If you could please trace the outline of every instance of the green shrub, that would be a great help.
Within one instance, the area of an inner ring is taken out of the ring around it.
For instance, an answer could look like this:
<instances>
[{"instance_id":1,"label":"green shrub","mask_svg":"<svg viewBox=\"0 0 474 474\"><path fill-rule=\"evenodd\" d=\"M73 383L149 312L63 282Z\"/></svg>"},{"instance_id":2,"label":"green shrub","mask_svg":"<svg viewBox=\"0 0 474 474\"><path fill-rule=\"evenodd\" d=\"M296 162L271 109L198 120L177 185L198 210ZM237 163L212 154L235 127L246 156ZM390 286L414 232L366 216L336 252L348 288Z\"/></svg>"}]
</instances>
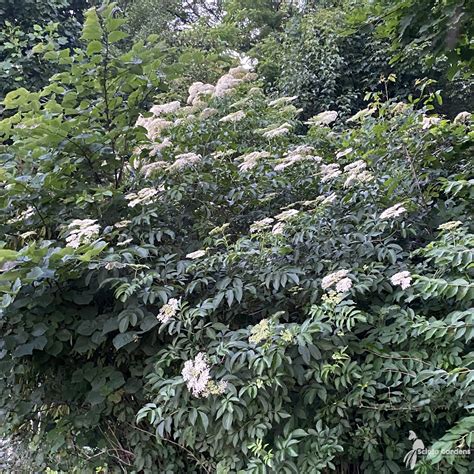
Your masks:
<instances>
[{"instance_id":1,"label":"green shrub","mask_svg":"<svg viewBox=\"0 0 474 474\"><path fill-rule=\"evenodd\" d=\"M409 431L439 450L472 444L472 352L474 287L471 281L473 236L469 229L472 206L470 114L459 116L454 122L428 115L431 97L414 105L375 101L347 123L329 113L314 118L308 134L303 136L292 96L269 101L253 75L239 67L230 70L216 85L192 84L188 105L162 104L143 112L160 86L160 48L138 42L129 53L114 56L111 44L121 39L120 22L108 8L101 13L89 10L84 30L85 51L55 53L68 68L37 94L21 89L7 95L3 105L13 114L0 123L2 137L0 285L2 292L0 355L0 401L6 430L28 440L39 470L46 467L65 472L92 472L96 467L112 472L333 472L400 472L410 448ZM473 466L468 456L421 457L416 469L470 472Z\"/></svg>"}]
</instances>

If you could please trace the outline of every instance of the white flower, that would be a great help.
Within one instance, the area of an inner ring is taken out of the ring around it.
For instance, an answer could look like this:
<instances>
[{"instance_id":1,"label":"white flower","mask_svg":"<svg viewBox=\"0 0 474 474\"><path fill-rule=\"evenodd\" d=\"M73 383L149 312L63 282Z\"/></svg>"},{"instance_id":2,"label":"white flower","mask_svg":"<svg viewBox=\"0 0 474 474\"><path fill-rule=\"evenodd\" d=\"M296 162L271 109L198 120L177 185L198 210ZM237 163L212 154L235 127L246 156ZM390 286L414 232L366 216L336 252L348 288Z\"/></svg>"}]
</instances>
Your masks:
<instances>
[{"instance_id":1,"label":"white flower","mask_svg":"<svg viewBox=\"0 0 474 474\"><path fill-rule=\"evenodd\" d=\"M290 103L294 101L299 97L297 96L292 96L290 97L282 97L271 101L268 105L271 107L278 107L278 106Z\"/></svg>"},{"instance_id":2,"label":"white flower","mask_svg":"<svg viewBox=\"0 0 474 474\"><path fill-rule=\"evenodd\" d=\"M366 171L365 172L366 164L363 160L358 160L354 162L345 166L344 171L348 173L343 187L347 187L351 185L356 182L362 183L371 181L375 178L370 172Z\"/></svg>"},{"instance_id":3,"label":"white flower","mask_svg":"<svg viewBox=\"0 0 474 474\"><path fill-rule=\"evenodd\" d=\"M129 238L129 239L124 240L117 243L117 246L124 246L128 244L133 241L133 238Z\"/></svg>"},{"instance_id":4,"label":"white flower","mask_svg":"<svg viewBox=\"0 0 474 474\"><path fill-rule=\"evenodd\" d=\"M466 123L470 121L472 116L472 114L466 111L458 113L452 122L457 123Z\"/></svg>"},{"instance_id":5,"label":"white flower","mask_svg":"<svg viewBox=\"0 0 474 474\"><path fill-rule=\"evenodd\" d=\"M306 145L301 145L288 152L284 159L279 162L273 170L278 171L282 170L299 162L306 161L312 161L318 163L322 161L322 157L312 155L314 148Z\"/></svg>"},{"instance_id":6,"label":"white flower","mask_svg":"<svg viewBox=\"0 0 474 474\"><path fill-rule=\"evenodd\" d=\"M204 120L218 113L218 110L214 108L205 108L200 114L199 118L203 120Z\"/></svg>"},{"instance_id":7,"label":"white flower","mask_svg":"<svg viewBox=\"0 0 474 474\"><path fill-rule=\"evenodd\" d=\"M150 141L154 141L161 133L165 129L171 126L173 122L162 119L163 118L156 117L144 118L141 114L136 121L136 126L140 126L144 127L147 131L147 137Z\"/></svg>"},{"instance_id":8,"label":"white flower","mask_svg":"<svg viewBox=\"0 0 474 474\"><path fill-rule=\"evenodd\" d=\"M460 221L450 221L440 225L438 228L440 230L451 230L456 228L462 225L462 222Z\"/></svg>"},{"instance_id":9,"label":"white flower","mask_svg":"<svg viewBox=\"0 0 474 474\"><path fill-rule=\"evenodd\" d=\"M256 233L270 226L274 221L274 219L268 217L254 222L250 227L250 232L252 233Z\"/></svg>"},{"instance_id":10,"label":"white flower","mask_svg":"<svg viewBox=\"0 0 474 474\"><path fill-rule=\"evenodd\" d=\"M188 93L189 93L187 101L188 104L193 104L198 101L199 101L201 97L208 95L213 94L215 90L214 86L210 84L205 84L201 82L194 82L189 88Z\"/></svg>"},{"instance_id":11,"label":"white flower","mask_svg":"<svg viewBox=\"0 0 474 474\"><path fill-rule=\"evenodd\" d=\"M337 119L338 113L337 111L326 111L318 114L309 119L305 124L319 126L324 125L328 125L335 121Z\"/></svg>"},{"instance_id":12,"label":"white flower","mask_svg":"<svg viewBox=\"0 0 474 474\"><path fill-rule=\"evenodd\" d=\"M359 172L365 169L367 165L366 164L363 160L358 160L345 166L344 169L345 172Z\"/></svg>"},{"instance_id":13,"label":"white flower","mask_svg":"<svg viewBox=\"0 0 474 474\"><path fill-rule=\"evenodd\" d=\"M285 135L289 133L290 131L291 125L287 123L286 123L274 128L273 128L264 132L263 135L264 138L273 138Z\"/></svg>"},{"instance_id":14,"label":"white flower","mask_svg":"<svg viewBox=\"0 0 474 474\"><path fill-rule=\"evenodd\" d=\"M337 194L334 192L332 193L326 197L321 201L321 205L325 205L333 203L336 199L337 198Z\"/></svg>"},{"instance_id":15,"label":"white flower","mask_svg":"<svg viewBox=\"0 0 474 474\"><path fill-rule=\"evenodd\" d=\"M175 316L179 308L180 300L173 298L171 298L168 303L162 306L156 318L163 324L167 323L171 319Z\"/></svg>"},{"instance_id":16,"label":"white flower","mask_svg":"<svg viewBox=\"0 0 474 474\"><path fill-rule=\"evenodd\" d=\"M271 231L273 235L282 235L285 227L285 223L283 222L279 222L273 226L272 231Z\"/></svg>"},{"instance_id":17,"label":"white flower","mask_svg":"<svg viewBox=\"0 0 474 474\"><path fill-rule=\"evenodd\" d=\"M164 161L158 161L145 165L144 165L139 172L145 176L145 178L149 178L152 174L160 170L166 169L169 164L168 162Z\"/></svg>"},{"instance_id":18,"label":"white flower","mask_svg":"<svg viewBox=\"0 0 474 474\"><path fill-rule=\"evenodd\" d=\"M222 158L226 157L231 156L236 153L236 150L232 149L230 149L225 151L221 150L214 152L211 156L216 159Z\"/></svg>"},{"instance_id":19,"label":"white flower","mask_svg":"<svg viewBox=\"0 0 474 474\"><path fill-rule=\"evenodd\" d=\"M197 250L186 255L186 258L193 259L197 259L203 257L206 253L206 251L202 250Z\"/></svg>"},{"instance_id":20,"label":"white flower","mask_svg":"<svg viewBox=\"0 0 474 474\"><path fill-rule=\"evenodd\" d=\"M254 81L259 78L257 73L249 72L245 74L245 76L241 79L244 81L249 82Z\"/></svg>"},{"instance_id":21,"label":"white flower","mask_svg":"<svg viewBox=\"0 0 474 474\"><path fill-rule=\"evenodd\" d=\"M270 323L268 319L262 319L259 323L252 327L250 333L249 342L256 345L272 336L272 329Z\"/></svg>"},{"instance_id":22,"label":"white flower","mask_svg":"<svg viewBox=\"0 0 474 474\"><path fill-rule=\"evenodd\" d=\"M219 120L219 122L232 122L234 123L239 121L246 117L246 116L245 112L241 111L234 112L227 115Z\"/></svg>"},{"instance_id":23,"label":"white flower","mask_svg":"<svg viewBox=\"0 0 474 474\"><path fill-rule=\"evenodd\" d=\"M321 182L323 183L335 178L342 174L342 173L338 164L331 164L327 165L323 164L321 167L321 171L320 174L322 175Z\"/></svg>"},{"instance_id":24,"label":"white flower","mask_svg":"<svg viewBox=\"0 0 474 474\"><path fill-rule=\"evenodd\" d=\"M312 146L306 145L298 145L297 147L290 151L289 151L287 156L290 156L294 154L308 156L306 155L311 155L313 154L315 150Z\"/></svg>"},{"instance_id":25,"label":"white flower","mask_svg":"<svg viewBox=\"0 0 474 474\"><path fill-rule=\"evenodd\" d=\"M229 69L228 74L235 78L239 79L243 79L249 72L249 68L248 68L244 66L240 65Z\"/></svg>"},{"instance_id":26,"label":"white flower","mask_svg":"<svg viewBox=\"0 0 474 474\"><path fill-rule=\"evenodd\" d=\"M228 386L228 382L226 381L221 381L217 382L217 383L212 380L210 380L207 385L205 389L202 393L202 396L206 398L210 396L211 395L219 395L223 394L226 390Z\"/></svg>"},{"instance_id":27,"label":"white flower","mask_svg":"<svg viewBox=\"0 0 474 474\"><path fill-rule=\"evenodd\" d=\"M128 206L132 208L139 204L148 204L152 202L154 197L161 191L161 189L151 188L144 188L136 193L129 193L125 195L125 199L129 200Z\"/></svg>"},{"instance_id":28,"label":"white flower","mask_svg":"<svg viewBox=\"0 0 474 474\"><path fill-rule=\"evenodd\" d=\"M423 118L422 125L422 129L425 130L430 128L431 126L436 125L442 120L438 117L430 117L424 116Z\"/></svg>"},{"instance_id":29,"label":"white flower","mask_svg":"<svg viewBox=\"0 0 474 474\"><path fill-rule=\"evenodd\" d=\"M353 151L353 148L348 148L341 151L339 151L336 155L336 159L342 158L343 157L349 154Z\"/></svg>"},{"instance_id":30,"label":"white flower","mask_svg":"<svg viewBox=\"0 0 474 474\"><path fill-rule=\"evenodd\" d=\"M236 74L235 68L230 70L229 69L229 73L225 74L217 81L213 95L215 97L223 97L231 93L235 87L242 83L242 77L233 77L241 74Z\"/></svg>"},{"instance_id":31,"label":"white flower","mask_svg":"<svg viewBox=\"0 0 474 474\"><path fill-rule=\"evenodd\" d=\"M165 137L163 141L161 143L157 143L153 144L149 153L150 156L155 156L159 153L164 149L172 145L172 143L168 137Z\"/></svg>"},{"instance_id":32,"label":"white flower","mask_svg":"<svg viewBox=\"0 0 474 474\"><path fill-rule=\"evenodd\" d=\"M290 210L286 210L280 213L275 216L275 219L281 221L286 221L295 216L300 213L299 212L299 211L295 209L288 209Z\"/></svg>"},{"instance_id":33,"label":"white flower","mask_svg":"<svg viewBox=\"0 0 474 474\"><path fill-rule=\"evenodd\" d=\"M395 217L397 217L406 212L406 208L404 207L402 203L398 203L382 212L380 215L380 219L385 220L385 219L389 219Z\"/></svg>"},{"instance_id":34,"label":"white flower","mask_svg":"<svg viewBox=\"0 0 474 474\"><path fill-rule=\"evenodd\" d=\"M150 112L154 114L156 116L163 114L173 113L177 111L180 107L181 106L179 101L174 101L168 103L162 104L158 104L151 107Z\"/></svg>"},{"instance_id":35,"label":"white flower","mask_svg":"<svg viewBox=\"0 0 474 474\"><path fill-rule=\"evenodd\" d=\"M322 279L321 288L326 289L337 283L343 279L345 279L347 275L349 272L349 270L342 269L344 270L339 270L330 274L329 274Z\"/></svg>"},{"instance_id":36,"label":"white flower","mask_svg":"<svg viewBox=\"0 0 474 474\"><path fill-rule=\"evenodd\" d=\"M130 220L123 220L114 224L114 227L117 228L124 228L128 226L131 222Z\"/></svg>"},{"instance_id":37,"label":"white flower","mask_svg":"<svg viewBox=\"0 0 474 474\"><path fill-rule=\"evenodd\" d=\"M100 229L100 225L97 224L97 220L87 219L79 220L81 219L75 219L69 225L68 223L67 229L69 230L69 234L66 238L66 246L74 248L78 248L81 244L88 243L94 239L99 233Z\"/></svg>"},{"instance_id":38,"label":"white flower","mask_svg":"<svg viewBox=\"0 0 474 474\"><path fill-rule=\"evenodd\" d=\"M208 384L211 379L210 374L210 368L208 364L206 356L204 353L200 352L193 360L189 360L185 362L184 367L181 373L188 388L196 398L202 396L205 391Z\"/></svg>"},{"instance_id":39,"label":"white flower","mask_svg":"<svg viewBox=\"0 0 474 474\"><path fill-rule=\"evenodd\" d=\"M247 171L254 168L258 163L260 159L269 157L271 154L265 151L259 152L252 152L241 156L237 159L243 160L238 167L240 171Z\"/></svg>"},{"instance_id":40,"label":"white flower","mask_svg":"<svg viewBox=\"0 0 474 474\"><path fill-rule=\"evenodd\" d=\"M350 290L352 286L352 282L351 279L346 277L339 281L336 285L336 290L338 293L342 293L346 292Z\"/></svg>"},{"instance_id":41,"label":"white flower","mask_svg":"<svg viewBox=\"0 0 474 474\"><path fill-rule=\"evenodd\" d=\"M200 162L202 159L201 155L193 153L186 153L182 154L176 155L176 159L174 163L168 167L168 171L174 172L176 171L180 171L186 168L191 167Z\"/></svg>"},{"instance_id":42,"label":"white flower","mask_svg":"<svg viewBox=\"0 0 474 474\"><path fill-rule=\"evenodd\" d=\"M359 172L361 173L355 172L349 173L344 183L344 187L348 187L355 183L364 183L372 181L374 177L371 172L365 171Z\"/></svg>"},{"instance_id":43,"label":"white flower","mask_svg":"<svg viewBox=\"0 0 474 474\"><path fill-rule=\"evenodd\" d=\"M409 107L408 104L407 104L403 102L399 102L395 104L394 103L391 109L394 114L403 113Z\"/></svg>"},{"instance_id":44,"label":"white flower","mask_svg":"<svg viewBox=\"0 0 474 474\"><path fill-rule=\"evenodd\" d=\"M392 284L395 285L401 286L402 290L408 288L411 284L412 277L411 276L410 272L406 271L402 271L393 275L390 279Z\"/></svg>"}]
</instances>

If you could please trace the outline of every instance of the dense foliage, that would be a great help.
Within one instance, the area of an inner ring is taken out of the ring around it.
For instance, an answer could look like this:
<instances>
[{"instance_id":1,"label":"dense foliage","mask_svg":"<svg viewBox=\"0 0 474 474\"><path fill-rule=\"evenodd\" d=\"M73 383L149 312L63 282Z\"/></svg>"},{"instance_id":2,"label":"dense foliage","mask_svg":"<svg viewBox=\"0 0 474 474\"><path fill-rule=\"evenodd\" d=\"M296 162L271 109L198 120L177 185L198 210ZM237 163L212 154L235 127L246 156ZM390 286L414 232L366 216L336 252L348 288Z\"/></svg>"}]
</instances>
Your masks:
<instances>
[{"instance_id":1,"label":"dense foliage","mask_svg":"<svg viewBox=\"0 0 474 474\"><path fill-rule=\"evenodd\" d=\"M0 4L0 98L4 97L7 92L21 86L37 89L46 84L50 76L56 71L57 67L52 62L44 61L40 52L46 45L50 48L71 47L77 46L80 33L82 27L83 9L89 4L93 3L86 0L49 0L40 2L29 0L3 0Z\"/></svg>"},{"instance_id":2,"label":"dense foliage","mask_svg":"<svg viewBox=\"0 0 474 474\"><path fill-rule=\"evenodd\" d=\"M199 29L183 33L183 49L169 50L157 34L131 42L121 13L114 4L87 10L80 49L45 47L45 59L61 67L45 87L37 90L17 89L5 95L0 131L0 417L3 429L29 445L29 468L42 472L249 473L403 472L410 465L418 472L473 472L474 464L467 454L446 454L446 450L469 450L474 441L472 340L474 336L473 232L472 115L463 111L451 119L436 113L442 98L429 79L417 81L404 103L387 92L396 78L388 75L365 96L354 85L341 91L335 77L343 75L339 43L369 39L375 49L367 75L363 73L356 41L350 50L355 72L373 85L384 66L377 37L363 33L336 34L330 8L293 20L282 44L289 44L292 26L305 28L301 47L315 48L311 65L328 88L296 96L269 97L266 91L279 87L236 63L219 78L216 73L234 57L222 58L218 40L194 65L212 83L190 82L187 95L176 100L186 82L180 57L196 47ZM267 38L257 47L250 36L240 46L265 54L278 44L271 32L262 33ZM433 452L412 458L412 432ZM305 81L301 59L294 60L296 85ZM228 17L246 23L231 1ZM324 47L315 44L313 26L319 26ZM278 58L290 58L295 49L282 46ZM212 53L223 62L202 69ZM273 77L282 84L290 78L280 71Z\"/></svg>"}]
</instances>

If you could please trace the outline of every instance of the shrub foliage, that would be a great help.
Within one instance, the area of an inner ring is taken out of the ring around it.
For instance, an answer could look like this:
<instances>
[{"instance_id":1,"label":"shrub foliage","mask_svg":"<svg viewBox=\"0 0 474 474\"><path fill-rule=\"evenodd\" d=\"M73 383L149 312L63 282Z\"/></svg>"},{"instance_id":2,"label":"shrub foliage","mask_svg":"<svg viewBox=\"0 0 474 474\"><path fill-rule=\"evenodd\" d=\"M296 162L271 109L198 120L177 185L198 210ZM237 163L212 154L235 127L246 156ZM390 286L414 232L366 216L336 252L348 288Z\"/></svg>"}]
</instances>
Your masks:
<instances>
[{"instance_id":1,"label":"shrub foliage","mask_svg":"<svg viewBox=\"0 0 474 474\"><path fill-rule=\"evenodd\" d=\"M382 102L375 94L369 107L345 122L330 111L313 118L305 135L293 97L268 100L255 76L241 67L233 68L214 85L192 84L187 104L151 102L162 85L162 51L152 40L135 44L127 53L118 53L114 46L125 37L111 7L88 11L83 34L84 50L46 53L66 68L35 94L22 88L8 94L3 102L10 115L0 122L2 166L0 170L1 234L0 402L5 429L21 434L37 452L35 465L67 472L91 472L97 467L114 472L331 472L401 472L410 447L409 430L436 450L467 449L472 443L473 322L472 235L469 230L472 207L470 114L461 114L453 121L431 115L433 96L423 96L423 86L411 103ZM418 459L417 472L473 472L469 456L434 454Z\"/></svg>"}]
</instances>

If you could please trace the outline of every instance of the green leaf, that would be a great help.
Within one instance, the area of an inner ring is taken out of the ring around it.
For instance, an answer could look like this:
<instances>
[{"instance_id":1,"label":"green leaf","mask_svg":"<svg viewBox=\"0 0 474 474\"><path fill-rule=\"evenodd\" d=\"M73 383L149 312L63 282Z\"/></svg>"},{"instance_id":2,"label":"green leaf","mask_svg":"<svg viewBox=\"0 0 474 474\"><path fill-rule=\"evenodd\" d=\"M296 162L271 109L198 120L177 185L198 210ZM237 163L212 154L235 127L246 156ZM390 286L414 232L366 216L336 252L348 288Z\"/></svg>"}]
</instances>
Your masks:
<instances>
[{"instance_id":1,"label":"green leaf","mask_svg":"<svg viewBox=\"0 0 474 474\"><path fill-rule=\"evenodd\" d=\"M87 47L87 53L90 57L91 56L102 51L102 47L103 47L101 42L97 40L94 40L90 42Z\"/></svg>"},{"instance_id":2,"label":"green leaf","mask_svg":"<svg viewBox=\"0 0 474 474\"><path fill-rule=\"evenodd\" d=\"M114 43L119 41L128 37L128 34L122 31L118 30L114 31L113 31L108 35L108 39L109 43Z\"/></svg>"},{"instance_id":3,"label":"green leaf","mask_svg":"<svg viewBox=\"0 0 474 474\"><path fill-rule=\"evenodd\" d=\"M132 342L136 339L137 333L135 332L127 332L129 333L124 333L116 335L113 340L113 344L117 350L121 349L123 347Z\"/></svg>"}]
</instances>

